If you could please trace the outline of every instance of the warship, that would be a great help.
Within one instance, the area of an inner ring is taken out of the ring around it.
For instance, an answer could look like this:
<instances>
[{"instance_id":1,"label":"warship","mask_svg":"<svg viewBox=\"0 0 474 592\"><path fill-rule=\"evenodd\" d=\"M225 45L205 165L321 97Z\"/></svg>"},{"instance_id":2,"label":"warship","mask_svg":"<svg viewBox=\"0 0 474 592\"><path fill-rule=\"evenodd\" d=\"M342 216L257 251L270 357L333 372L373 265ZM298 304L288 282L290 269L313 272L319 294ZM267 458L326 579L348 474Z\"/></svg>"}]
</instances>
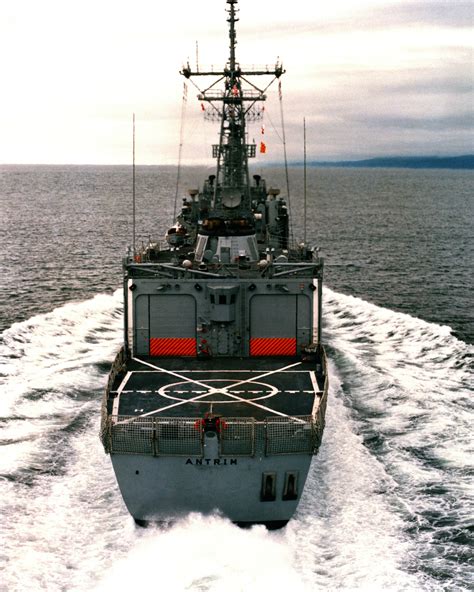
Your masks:
<instances>
[{"instance_id":1,"label":"warship","mask_svg":"<svg viewBox=\"0 0 474 592\"><path fill-rule=\"evenodd\" d=\"M258 174L250 174L249 160L257 156L257 143L249 142L248 123L260 120L268 87L285 73L279 60L274 67L242 68L236 59L237 0L225 0L231 53L223 69L201 70L186 64L180 73L187 79L204 79L206 87L197 95L203 111L220 123L219 142L211 147L216 168L199 189L190 189L163 243L150 241L138 249L133 243L123 261L124 319L124 342L111 367L102 405L101 440L110 458L123 499L136 524L170 523L192 512L207 514L217 512L239 525L264 524L269 528L281 528L291 519L298 505L312 460L321 445L328 392L327 362L321 336L323 258L305 243L293 244L290 230L288 200Z\"/></svg>"}]
</instances>

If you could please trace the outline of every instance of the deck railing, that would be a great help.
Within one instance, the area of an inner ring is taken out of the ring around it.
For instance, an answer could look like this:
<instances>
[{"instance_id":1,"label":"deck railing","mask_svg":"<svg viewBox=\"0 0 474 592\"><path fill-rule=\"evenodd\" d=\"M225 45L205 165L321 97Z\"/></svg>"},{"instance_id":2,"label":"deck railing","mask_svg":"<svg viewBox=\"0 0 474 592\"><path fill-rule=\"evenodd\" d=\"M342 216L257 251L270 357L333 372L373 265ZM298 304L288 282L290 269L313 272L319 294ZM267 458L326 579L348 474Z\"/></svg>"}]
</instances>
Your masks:
<instances>
[{"instance_id":1,"label":"deck railing","mask_svg":"<svg viewBox=\"0 0 474 592\"><path fill-rule=\"evenodd\" d=\"M135 454L157 456L193 456L202 457L204 453L204 426L200 418L168 418L160 416L135 416L113 415L111 411L110 391L118 373L123 372L126 361L126 353L123 346L113 362L102 404L100 436L106 452L120 454ZM326 355L321 358L322 370L325 381L315 415L284 417L271 416L260 422L252 417L220 417L218 427L219 455L223 457L266 455L305 454L316 454L320 446L325 423L325 416L328 392L328 381Z\"/></svg>"},{"instance_id":2,"label":"deck railing","mask_svg":"<svg viewBox=\"0 0 474 592\"><path fill-rule=\"evenodd\" d=\"M323 415L318 413L317 417L301 416L289 418L269 417L263 421L257 421L253 418L220 418L218 431L219 455L225 457L296 454L316 454L320 446L323 429ZM196 418L178 418L121 416L102 416L101 437L106 452L118 454L135 454L157 456L191 456L202 457L204 453L204 432L201 421Z\"/></svg>"}]
</instances>

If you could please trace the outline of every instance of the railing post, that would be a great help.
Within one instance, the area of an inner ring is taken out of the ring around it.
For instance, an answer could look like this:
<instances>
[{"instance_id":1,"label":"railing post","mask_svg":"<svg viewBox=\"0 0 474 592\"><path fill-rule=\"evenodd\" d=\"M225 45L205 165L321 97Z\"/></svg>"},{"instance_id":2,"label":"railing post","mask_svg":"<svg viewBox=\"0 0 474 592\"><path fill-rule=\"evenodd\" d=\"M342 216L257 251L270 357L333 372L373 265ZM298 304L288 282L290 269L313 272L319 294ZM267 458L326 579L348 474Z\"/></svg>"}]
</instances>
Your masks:
<instances>
[{"instance_id":1,"label":"railing post","mask_svg":"<svg viewBox=\"0 0 474 592\"><path fill-rule=\"evenodd\" d=\"M158 419L156 418L152 418L152 446L153 456L159 456L159 448L158 423Z\"/></svg>"}]
</instances>

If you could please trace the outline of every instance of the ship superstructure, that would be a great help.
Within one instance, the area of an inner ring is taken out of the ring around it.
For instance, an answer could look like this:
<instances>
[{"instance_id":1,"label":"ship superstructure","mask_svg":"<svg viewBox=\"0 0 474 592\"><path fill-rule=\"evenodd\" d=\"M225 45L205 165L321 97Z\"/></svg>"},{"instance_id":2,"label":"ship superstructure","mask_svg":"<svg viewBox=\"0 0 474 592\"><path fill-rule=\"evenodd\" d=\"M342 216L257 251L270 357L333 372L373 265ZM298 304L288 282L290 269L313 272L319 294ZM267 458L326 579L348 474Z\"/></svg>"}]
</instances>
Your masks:
<instances>
[{"instance_id":1,"label":"ship superstructure","mask_svg":"<svg viewBox=\"0 0 474 592\"><path fill-rule=\"evenodd\" d=\"M290 242L288 208L278 189L268 187L262 176L249 174L249 159L256 157L256 145L247 141L246 122L258 119L268 86L285 72L278 62L274 68L242 69L236 59L237 0L227 0L230 57L222 71L193 71L188 63L181 72L186 79L201 77L208 84L198 97L220 123L219 143L212 147L217 167L200 189L190 190L175 223L167 232L165 248L154 242L139 250L133 248L124 261L125 342L112 366L103 403L101 437L112 463L127 508L138 523L168 522L193 511L208 513L218 511L240 524L265 523L270 527L284 525L292 516L300 498L313 455L317 453L323 433L328 383L324 350L321 343L321 305L323 262L317 251L302 244L295 248ZM266 80L262 90L254 81Z\"/></svg>"}]
</instances>

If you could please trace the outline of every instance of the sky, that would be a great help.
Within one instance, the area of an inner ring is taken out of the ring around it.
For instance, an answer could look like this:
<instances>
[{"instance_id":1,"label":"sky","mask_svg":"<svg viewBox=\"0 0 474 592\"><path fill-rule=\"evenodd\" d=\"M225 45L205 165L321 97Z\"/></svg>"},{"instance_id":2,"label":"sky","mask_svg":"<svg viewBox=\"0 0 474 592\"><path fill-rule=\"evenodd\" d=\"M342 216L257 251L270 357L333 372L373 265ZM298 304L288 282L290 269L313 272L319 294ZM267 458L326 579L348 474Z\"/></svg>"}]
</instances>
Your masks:
<instances>
[{"instance_id":1,"label":"sky","mask_svg":"<svg viewBox=\"0 0 474 592\"><path fill-rule=\"evenodd\" d=\"M212 65L222 69L228 57L228 35L224 0L81 0L2 0L0 7L0 42L2 83L0 87L0 163L67 164L130 164L132 156L132 113L136 114L136 164L175 164L178 160L181 126L183 121L182 164L211 163L211 143L217 143L218 126L203 120L196 89L189 83L184 122L181 117L184 78L178 72L187 59L195 66L197 43L200 68ZM237 58L242 66L273 64L279 57L287 72L281 79L288 158L301 160L303 151L303 117L306 121L308 159L335 160L404 155L456 155L473 153L473 0L240 0L237 30ZM283 156L281 117L276 84L270 87L264 122L267 153L258 157L274 163ZM250 140L261 141L260 124L250 129Z\"/></svg>"}]
</instances>

